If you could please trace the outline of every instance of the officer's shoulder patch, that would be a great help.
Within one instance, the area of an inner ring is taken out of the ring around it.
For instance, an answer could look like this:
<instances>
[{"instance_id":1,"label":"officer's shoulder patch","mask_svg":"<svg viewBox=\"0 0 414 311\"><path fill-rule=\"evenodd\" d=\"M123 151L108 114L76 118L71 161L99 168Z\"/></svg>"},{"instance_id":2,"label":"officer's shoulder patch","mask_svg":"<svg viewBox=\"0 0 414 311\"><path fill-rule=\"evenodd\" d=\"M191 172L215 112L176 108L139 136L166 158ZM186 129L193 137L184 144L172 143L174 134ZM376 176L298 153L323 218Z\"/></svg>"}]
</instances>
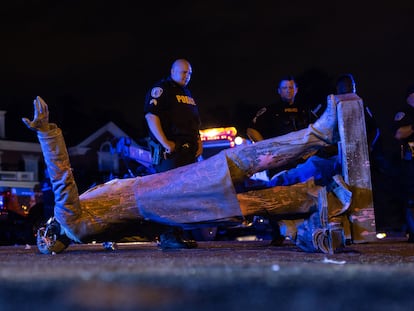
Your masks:
<instances>
[{"instance_id":1,"label":"officer's shoulder patch","mask_svg":"<svg viewBox=\"0 0 414 311\"><path fill-rule=\"evenodd\" d=\"M405 113L403 112L399 112L395 115L394 120L395 121L400 121L405 117Z\"/></svg>"},{"instance_id":2,"label":"officer's shoulder patch","mask_svg":"<svg viewBox=\"0 0 414 311\"><path fill-rule=\"evenodd\" d=\"M151 91L151 96L154 98L159 98L162 94L163 93L163 89L160 87L154 87Z\"/></svg>"}]
</instances>

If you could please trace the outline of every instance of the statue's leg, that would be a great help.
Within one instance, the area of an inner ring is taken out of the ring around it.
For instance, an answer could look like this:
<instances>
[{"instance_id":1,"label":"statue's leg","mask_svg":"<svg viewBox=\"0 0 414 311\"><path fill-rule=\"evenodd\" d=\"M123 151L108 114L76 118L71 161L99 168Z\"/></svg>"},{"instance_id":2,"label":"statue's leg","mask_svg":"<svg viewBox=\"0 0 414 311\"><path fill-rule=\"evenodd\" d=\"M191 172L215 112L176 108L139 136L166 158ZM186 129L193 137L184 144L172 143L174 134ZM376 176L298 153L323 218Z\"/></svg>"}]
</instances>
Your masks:
<instances>
[{"instance_id":1,"label":"statue's leg","mask_svg":"<svg viewBox=\"0 0 414 311\"><path fill-rule=\"evenodd\" d=\"M314 184L313 179L309 179L308 181L289 186L279 186L258 190L254 190L237 194L238 199L240 204L240 208L244 217L255 216L265 216L278 217L282 218L283 215L302 214L309 213L312 207L315 207L317 203L317 199L315 195L321 187Z\"/></svg>"},{"instance_id":2,"label":"statue's leg","mask_svg":"<svg viewBox=\"0 0 414 311\"><path fill-rule=\"evenodd\" d=\"M100 235L110 231L115 225L137 222L143 219L140 215L136 203L136 199L134 193L135 179L116 179L104 184L102 184L91 189L79 196L77 187L71 170L69 158L62 133L57 127L48 132L38 132L39 141L42 149L55 194L55 201L54 214L56 219L64 229L66 235L76 242L80 242L87 238ZM122 227L117 227L122 231Z\"/></svg>"},{"instance_id":3,"label":"statue's leg","mask_svg":"<svg viewBox=\"0 0 414 311\"><path fill-rule=\"evenodd\" d=\"M54 217L48 220L46 224L38 229L37 234L37 246L40 252L45 254L60 253L69 245L71 241L80 242L78 235L71 229L71 224L77 222L81 212L78 191L71 169L68 154L61 130L54 124L49 124L49 129L47 132L39 131L37 133L39 141L50 178L55 196Z\"/></svg>"},{"instance_id":4,"label":"statue's leg","mask_svg":"<svg viewBox=\"0 0 414 311\"><path fill-rule=\"evenodd\" d=\"M240 182L258 172L273 168L277 168L285 165L316 150L336 142L337 138L337 116L335 99L331 96L328 100L328 105L323 115L313 124L309 125L308 128L277 137L261 141L247 146L232 148L225 150L232 180L235 182Z\"/></svg>"},{"instance_id":5,"label":"statue's leg","mask_svg":"<svg viewBox=\"0 0 414 311\"><path fill-rule=\"evenodd\" d=\"M343 217L350 205L352 195L347 186L339 176L334 176L334 180L329 187L330 192L327 192L327 187L316 186L312 178L304 183L300 183L289 186L278 186L266 189L250 191L243 193L237 194L243 216L247 217L255 215L269 217L276 217L283 220L284 216L289 215L291 218L293 215L302 216L303 219L295 225L289 227L288 235L294 239L297 246L306 251L313 252L333 253L343 248L345 244L343 225Z\"/></svg>"},{"instance_id":6,"label":"statue's leg","mask_svg":"<svg viewBox=\"0 0 414 311\"><path fill-rule=\"evenodd\" d=\"M68 154L61 130L53 124L50 124L50 130L46 132L37 132L39 141L53 188L55 199L54 215L57 220L65 229L69 229L72 223L77 221L81 212L78 191L71 168ZM72 240L79 242L79 239L69 230L69 232L65 232Z\"/></svg>"},{"instance_id":7,"label":"statue's leg","mask_svg":"<svg viewBox=\"0 0 414 311\"><path fill-rule=\"evenodd\" d=\"M304 220L298 227L296 242L297 246L306 251L315 252L320 252L332 254L341 250L345 245L344 222L346 218L346 213L351 203L352 194L340 175L335 175L331 184L326 187L321 187L318 192L317 196L318 202L316 212L312 214L309 218Z\"/></svg>"}]
</instances>

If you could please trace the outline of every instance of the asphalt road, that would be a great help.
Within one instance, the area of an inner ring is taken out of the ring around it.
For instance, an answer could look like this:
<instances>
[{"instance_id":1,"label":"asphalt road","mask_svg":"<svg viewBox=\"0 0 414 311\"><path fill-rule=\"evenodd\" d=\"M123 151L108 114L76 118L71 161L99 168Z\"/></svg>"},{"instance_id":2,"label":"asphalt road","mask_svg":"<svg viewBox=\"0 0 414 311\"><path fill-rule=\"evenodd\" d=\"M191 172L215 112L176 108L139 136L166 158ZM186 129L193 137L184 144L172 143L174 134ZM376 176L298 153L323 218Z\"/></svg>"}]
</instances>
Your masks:
<instances>
[{"instance_id":1,"label":"asphalt road","mask_svg":"<svg viewBox=\"0 0 414 311\"><path fill-rule=\"evenodd\" d=\"M414 310L414 244L407 243L404 238L388 238L374 243L350 245L341 253L331 255L307 253L303 252L287 241L282 247L269 246L268 241L253 241L199 242L199 248L190 250L166 251L159 250L154 242L120 244L115 251L105 251L100 244L72 245L63 253L55 255L41 255L35 246L0 246L0 310L178 310L182 311L191 310L355 310Z\"/></svg>"}]
</instances>

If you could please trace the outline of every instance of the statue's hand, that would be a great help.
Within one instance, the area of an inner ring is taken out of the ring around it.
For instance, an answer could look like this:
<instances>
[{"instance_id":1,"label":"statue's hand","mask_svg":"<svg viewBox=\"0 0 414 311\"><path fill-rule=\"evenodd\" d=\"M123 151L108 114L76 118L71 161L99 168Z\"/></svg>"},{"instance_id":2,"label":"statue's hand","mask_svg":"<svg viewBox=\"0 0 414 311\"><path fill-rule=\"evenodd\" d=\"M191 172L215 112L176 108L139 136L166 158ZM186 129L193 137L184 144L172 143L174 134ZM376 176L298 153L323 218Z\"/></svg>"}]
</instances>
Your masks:
<instances>
[{"instance_id":1,"label":"statue's hand","mask_svg":"<svg viewBox=\"0 0 414 311\"><path fill-rule=\"evenodd\" d=\"M49 114L48 107L45 101L39 96L38 95L34 101L33 100L34 110L34 117L32 121L31 121L27 118L22 118L23 123L30 129L36 131L48 131L49 129Z\"/></svg>"}]
</instances>

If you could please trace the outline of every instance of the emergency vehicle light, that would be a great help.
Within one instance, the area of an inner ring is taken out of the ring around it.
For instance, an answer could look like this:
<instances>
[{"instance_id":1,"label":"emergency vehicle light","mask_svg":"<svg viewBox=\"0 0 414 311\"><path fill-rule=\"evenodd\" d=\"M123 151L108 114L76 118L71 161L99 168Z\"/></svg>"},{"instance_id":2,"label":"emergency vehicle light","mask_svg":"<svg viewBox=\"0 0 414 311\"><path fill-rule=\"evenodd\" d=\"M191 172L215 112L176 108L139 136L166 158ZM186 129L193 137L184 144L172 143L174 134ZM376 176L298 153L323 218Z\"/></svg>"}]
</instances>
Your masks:
<instances>
[{"instance_id":1,"label":"emergency vehicle light","mask_svg":"<svg viewBox=\"0 0 414 311\"><path fill-rule=\"evenodd\" d=\"M221 140L228 139L226 140L233 141L237 133L237 131L235 127L222 127L220 128L212 128L200 130L200 136L202 141Z\"/></svg>"}]
</instances>

